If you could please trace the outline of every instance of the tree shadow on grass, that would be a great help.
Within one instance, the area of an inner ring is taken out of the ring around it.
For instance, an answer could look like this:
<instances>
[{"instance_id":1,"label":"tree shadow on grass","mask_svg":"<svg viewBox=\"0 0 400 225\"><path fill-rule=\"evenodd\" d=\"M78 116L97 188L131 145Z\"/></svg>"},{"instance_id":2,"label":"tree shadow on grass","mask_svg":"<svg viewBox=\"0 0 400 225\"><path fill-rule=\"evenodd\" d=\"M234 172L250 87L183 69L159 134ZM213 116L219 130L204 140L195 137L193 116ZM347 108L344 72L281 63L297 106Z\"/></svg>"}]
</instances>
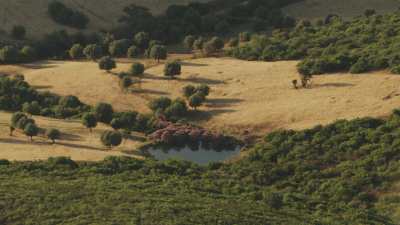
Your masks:
<instances>
[{"instance_id":1,"label":"tree shadow on grass","mask_svg":"<svg viewBox=\"0 0 400 225\"><path fill-rule=\"evenodd\" d=\"M28 63L20 64L20 66L28 69L42 69L53 68L57 66L52 63L46 61L42 61L40 62Z\"/></svg>"},{"instance_id":2,"label":"tree shadow on grass","mask_svg":"<svg viewBox=\"0 0 400 225\"><path fill-rule=\"evenodd\" d=\"M32 88L37 89L50 89L54 87L50 85L49 85L32 85Z\"/></svg>"},{"instance_id":3,"label":"tree shadow on grass","mask_svg":"<svg viewBox=\"0 0 400 225\"><path fill-rule=\"evenodd\" d=\"M205 104L207 107L216 108L228 107L242 102L244 101L242 99L234 98L215 98L213 99L207 99L206 104Z\"/></svg>"},{"instance_id":4,"label":"tree shadow on grass","mask_svg":"<svg viewBox=\"0 0 400 225\"><path fill-rule=\"evenodd\" d=\"M179 63L183 66L188 66L199 67L210 66L207 64L200 63L186 62L184 61Z\"/></svg>"},{"instance_id":5,"label":"tree shadow on grass","mask_svg":"<svg viewBox=\"0 0 400 225\"><path fill-rule=\"evenodd\" d=\"M203 84L214 85L221 84L225 84L225 82L224 81L212 79L204 78L196 76L192 76L192 77L181 79L176 79L179 81L189 82Z\"/></svg>"},{"instance_id":6,"label":"tree shadow on grass","mask_svg":"<svg viewBox=\"0 0 400 225\"><path fill-rule=\"evenodd\" d=\"M131 89L130 92L132 94L145 94L162 95L166 95L169 93L162 91L153 90L147 89Z\"/></svg>"},{"instance_id":7,"label":"tree shadow on grass","mask_svg":"<svg viewBox=\"0 0 400 225\"><path fill-rule=\"evenodd\" d=\"M346 83L325 83L323 84L312 84L311 88L317 88L334 87L338 88L343 87L351 87L355 86L354 84Z\"/></svg>"},{"instance_id":8,"label":"tree shadow on grass","mask_svg":"<svg viewBox=\"0 0 400 225\"><path fill-rule=\"evenodd\" d=\"M65 133L64 133L62 133L61 136L61 140L74 141L79 141L83 139L78 135Z\"/></svg>"},{"instance_id":9,"label":"tree shadow on grass","mask_svg":"<svg viewBox=\"0 0 400 225\"><path fill-rule=\"evenodd\" d=\"M222 114L226 114L236 112L236 110L228 109L212 109L214 110L200 111L190 111L188 114L188 119L201 122L210 120L213 117Z\"/></svg>"},{"instance_id":10,"label":"tree shadow on grass","mask_svg":"<svg viewBox=\"0 0 400 225\"><path fill-rule=\"evenodd\" d=\"M142 79L155 80L168 80L171 78L158 76L152 74L146 73L145 72Z\"/></svg>"},{"instance_id":11,"label":"tree shadow on grass","mask_svg":"<svg viewBox=\"0 0 400 225\"><path fill-rule=\"evenodd\" d=\"M97 147L85 145L69 143L61 142L56 142L56 146L57 145L73 148L80 149L92 150L101 151L106 151L106 149L104 148Z\"/></svg>"},{"instance_id":12,"label":"tree shadow on grass","mask_svg":"<svg viewBox=\"0 0 400 225\"><path fill-rule=\"evenodd\" d=\"M29 141L27 136L27 140L22 140L10 138L0 138L0 143L14 144L27 145L47 146L51 145L51 143L49 142L42 142L44 141L39 142L34 139L31 143L30 139Z\"/></svg>"}]
</instances>

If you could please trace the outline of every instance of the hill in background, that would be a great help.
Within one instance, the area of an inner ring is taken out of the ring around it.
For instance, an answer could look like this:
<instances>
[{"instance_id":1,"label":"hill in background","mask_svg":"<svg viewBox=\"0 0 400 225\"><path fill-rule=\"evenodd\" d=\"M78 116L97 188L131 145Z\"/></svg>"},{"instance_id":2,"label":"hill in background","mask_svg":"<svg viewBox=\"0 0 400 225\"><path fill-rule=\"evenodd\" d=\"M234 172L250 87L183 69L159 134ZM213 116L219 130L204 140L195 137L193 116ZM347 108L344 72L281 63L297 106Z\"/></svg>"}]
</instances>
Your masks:
<instances>
[{"instance_id":1,"label":"hill in background","mask_svg":"<svg viewBox=\"0 0 400 225\"><path fill-rule=\"evenodd\" d=\"M313 19L325 18L329 14L336 14L341 16L346 19L350 19L357 16L361 15L367 9L374 9L379 13L392 12L397 10L400 6L400 0L305 0L298 3L286 7L284 11L289 15L296 18Z\"/></svg>"},{"instance_id":2,"label":"hill in background","mask_svg":"<svg viewBox=\"0 0 400 225\"><path fill-rule=\"evenodd\" d=\"M14 25L22 25L26 27L28 37L33 38L37 38L58 29L65 29L69 31L76 31L75 29L69 28L56 23L47 15L47 5L53 0L2 0L0 3L0 25L3 32L9 32ZM83 12L90 20L87 31L93 31L112 28L118 24L118 19L122 14L123 8L131 4L135 4L149 8L155 14L163 13L170 4L186 4L194 0L107 0L59 0L69 7ZM199 0L196 2L207 2L207 0Z\"/></svg>"}]
</instances>

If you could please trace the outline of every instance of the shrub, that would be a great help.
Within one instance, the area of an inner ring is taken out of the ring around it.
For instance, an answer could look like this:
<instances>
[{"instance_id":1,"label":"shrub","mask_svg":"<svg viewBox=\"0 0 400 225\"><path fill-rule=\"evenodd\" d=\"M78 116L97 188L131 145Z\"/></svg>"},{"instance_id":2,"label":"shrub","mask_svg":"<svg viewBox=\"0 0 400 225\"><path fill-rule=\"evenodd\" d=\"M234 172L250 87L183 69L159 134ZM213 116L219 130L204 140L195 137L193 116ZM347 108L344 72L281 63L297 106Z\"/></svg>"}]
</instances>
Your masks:
<instances>
[{"instance_id":1,"label":"shrub","mask_svg":"<svg viewBox=\"0 0 400 225\"><path fill-rule=\"evenodd\" d=\"M61 132L57 129L51 128L53 129L47 129L45 134L48 139L52 141L53 144L55 144L55 140L60 139L61 135Z\"/></svg>"},{"instance_id":2,"label":"shrub","mask_svg":"<svg viewBox=\"0 0 400 225\"><path fill-rule=\"evenodd\" d=\"M17 26L13 26L11 32L11 36L16 39L19 40L20 40L24 39L26 35L26 31L25 27L20 25L15 25Z\"/></svg>"},{"instance_id":3,"label":"shrub","mask_svg":"<svg viewBox=\"0 0 400 225\"><path fill-rule=\"evenodd\" d=\"M20 50L20 54L22 58L22 60L27 61L31 61L36 59L37 55L36 49L34 47L28 46L27 45L25 46Z\"/></svg>"},{"instance_id":4,"label":"shrub","mask_svg":"<svg viewBox=\"0 0 400 225\"><path fill-rule=\"evenodd\" d=\"M164 70L164 74L165 76L173 78L174 77L181 74L181 65L180 63L176 61L171 61L173 62L167 62L165 65Z\"/></svg>"},{"instance_id":5,"label":"shrub","mask_svg":"<svg viewBox=\"0 0 400 225\"><path fill-rule=\"evenodd\" d=\"M144 32L138 32L134 37L134 43L142 50L144 50L148 48L149 46L150 37L148 33Z\"/></svg>"},{"instance_id":6,"label":"shrub","mask_svg":"<svg viewBox=\"0 0 400 225\"><path fill-rule=\"evenodd\" d=\"M110 123L110 125L114 130L118 130L123 128L124 124L123 125L123 121L118 118L114 118Z\"/></svg>"},{"instance_id":7,"label":"shrub","mask_svg":"<svg viewBox=\"0 0 400 225\"><path fill-rule=\"evenodd\" d=\"M239 41L242 42L249 42L251 39L251 34L248 32L241 32L239 35Z\"/></svg>"},{"instance_id":8,"label":"shrub","mask_svg":"<svg viewBox=\"0 0 400 225\"><path fill-rule=\"evenodd\" d=\"M191 35L189 35L185 37L183 43L184 47L188 49L192 49L193 47L193 45L196 39L195 36Z\"/></svg>"},{"instance_id":9,"label":"shrub","mask_svg":"<svg viewBox=\"0 0 400 225\"><path fill-rule=\"evenodd\" d=\"M22 111L31 115L39 115L41 111L41 108L38 102L36 101L32 101L34 102L28 103L29 102L24 103L22 107Z\"/></svg>"},{"instance_id":10,"label":"shrub","mask_svg":"<svg viewBox=\"0 0 400 225\"><path fill-rule=\"evenodd\" d=\"M231 38L228 43L228 46L231 47L237 47L239 44L239 39L237 38Z\"/></svg>"},{"instance_id":11,"label":"shrub","mask_svg":"<svg viewBox=\"0 0 400 225\"><path fill-rule=\"evenodd\" d=\"M69 51L69 55L71 59L78 59L83 57L83 47L79 44L74 44Z\"/></svg>"},{"instance_id":12,"label":"shrub","mask_svg":"<svg viewBox=\"0 0 400 225\"><path fill-rule=\"evenodd\" d=\"M151 101L150 100L149 107L153 112L156 112L160 110L163 111L168 108L171 104L172 102L170 98L165 97L162 97L155 99Z\"/></svg>"},{"instance_id":13,"label":"shrub","mask_svg":"<svg viewBox=\"0 0 400 225\"><path fill-rule=\"evenodd\" d=\"M154 59L158 61L158 62L162 59L166 59L167 57L167 50L165 46L161 45L155 45L151 48L150 53L150 55L149 56Z\"/></svg>"},{"instance_id":14,"label":"shrub","mask_svg":"<svg viewBox=\"0 0 400 225\"><path fill-rule=\"evenodd\" d=\"M143 75L143 74L145 70L145 66L141 63L135 62L137 63L133 63L131 67L130 72L133 76L139 76Z\"/></svg>"},{"instance_id":15,"label":"shrub","mask_svg":"<svg viewBox=\"0 0 400 225\"><path fill-rule=\"evenodd\" d=\"M92 132L92 129L96 127L97 125L97 119L95 114L93 113L85 113L82 117L82 124Z\"/></svg>"},{"instance_id":16,"label":"shrub","mask_svg":"<svg viewBox=\"0 0 400 225\"><path fill-rule=\"evenodd\" d=\"M0 51L0 61L2 61L4 63L14 63L18 62L19 57L19 53L17 48L13 46L8 46L10 45L3 47Z\"/></svg>"},{"instance_id":17,"label":"shrub","mask_svg":"<svg viewBox=\"0 0 400 225\"><path fill-rule=\"evenodd\" d=\"M134 45L132 45L132 46L128 48L127 53L127 57L130 58L136 58L140 56L140 49Z\"/></svg>"},{"instance_id":18,"label":"shrub","mask_svg":"<svg viewBox=\"0 0 400 225\"><path fill-rule=\"evenodd\" d=\"M193 49L198 50L204 49L203 48L204 42L205 42L204 38L200 37L194 41L193 45Z\"/></svg>"},{"instance_id":19,"label":"shrub","mask_svg":"<svg viewBox=\"0 0 400 225\"><path fill-rule=\"evenodd\" d=\"M126 76L124 76L124 77L120 79L120 87L124 90L125 90L130 87L133 83L132 79L130 77Z\"/></svg>"},{"instance_id":20,"label":"shrub","mask_svg":"<svg viewBox=\"0 0 400 225\"><path fill-rule=\"evenodd\" d=\"M189 98L194 94L196 93L196 88L192 85L188 85L184 87L182 92L183 92L184 97L188 99Z\"/></svg>"},{"instance_id":21,"label":"shrub","mask_svg":"<svg viewBox=\"0 0 400 225\"><path fill-rule=\"evenodd\" d=\"M91 44L89 45L88 45L84 48L83 53L86 57L87 59L94 60L98 59L103 56L103 52L102 47L96 44Z\"/></svg>"},{"instance_id":22,"label":"shrub","mask_svg":"<svg viewBox=\"0 0 400 225\"><path fill-rule=\"evenodd\" d=\"M82 104L80 100L75 96L69 95L70 96L65 96L61 98L60 97L59 104L61 107L70 108L76 108L82 106Z\"/></svg>"},{"instance_id":23,"label":"shrub","mask_svg":"<svg viewBox=\"0 0 400 225\"><path fill-rule=\"evenodd\" d=\"M94 108L94 114L97 120L104 123L109 124L113 118L113 115L114 111L111 105L106 103L98 103Z\"/></svg>"},{"instance_id":24,"label":"shrub","mask_svg":"<svg viewBox=\"0 0 400 225\"><path fill-rule=\"evenodd\" d=\"M33 136L37 136L38 132L39 132L39 128L33 123L27 123L24 128L24 134L29 137L30 137L30 140L33 141Z\"/></svg>"},{"instance_id":25,"label":"shrub","mask_svg":"<svg viewBox=\"0 0 400 225\"><path fill-rule=\"evenodd\" d=\"M128 48L130 47L131 43L130 41L126 39L121 39L123 40L117 40L110 43L109 48L109 54L110 52L111 56L118 57L122 57L127 55Z\"/></svg>"},{"instance_id":26,"label":"shrub","mask_svg":"<svg viewBox=\"0 0 400 225\"><path fill-rule=\"evenodd\" d=\"M116 68L116 63L111 57L105 56L106 57L102 57L99 61L99 68L102 70L106 70L108 72L113 69Z\"/></svg>"},{"instance_id":27,"label":"shrub","mask_svg":"<svg viewBox=\"0 0 400 225\"><path fill-rule=\"evenodd\" d=\"M195 94L190 97L188 102L190 107L195 108L193 109L197 110L197 107L201 106L204 101L204 96L202 94L198 93Z\"/></svg>"},{"instance_id":28,"label":"shrub","mask_svg":"<svg viewBox=\"0 0 400 225\"><path fill-rule=\"evenodd\" d=\"M188 110L187 107L186 103L183 99L179 99L179 98L172 101L172 102L165 110L165 115L169 118L178 119L183 117L186 116Z\"/></svg>"},{"instance_id":29,"label":"shrub","mask_svg":"<svg viewBox=\"0 0 400 225\"><path fill-rule=\"evenodd\" d=\"M207 96L208 96L210 92L210 88L209 86L205 84L202 84L197 87L196 88L196 92L201 94L206 97Z\"/></svg>"},{"instance_id":30,"label":"shrub","mask_svg":"<svg viewBox=\"0 0 400 225\"><path fill-rule=\"evenodd\" d=\"M122 142L122 136L120 132L112 131L106 131L102 133L101 137L101 141L104 146L111 147L119 146Z\"/></svg>"}]
</instances>

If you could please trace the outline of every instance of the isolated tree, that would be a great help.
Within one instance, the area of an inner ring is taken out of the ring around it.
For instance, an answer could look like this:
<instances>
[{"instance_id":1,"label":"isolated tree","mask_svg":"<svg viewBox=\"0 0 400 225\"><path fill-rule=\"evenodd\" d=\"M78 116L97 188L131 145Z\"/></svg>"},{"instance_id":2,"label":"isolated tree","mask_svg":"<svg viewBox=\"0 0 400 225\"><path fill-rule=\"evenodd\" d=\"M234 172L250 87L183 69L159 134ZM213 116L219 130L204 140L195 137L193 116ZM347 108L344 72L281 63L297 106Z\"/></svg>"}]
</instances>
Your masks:
<instances>
[{"instance_id":1,"label":"isolated tree","mask_svg":"<svg viewBox=\"0 0 400 225\"><path fill-rule=\"evenodd\" d=\"M94 113L98 121L104 123L109 124L113 118L113 115L114 111L111 105L107 103L99 103L95 106L94 111Z\"/></svg>"},{"instance_id":2,"label":"isolated tree","mask_svg":"<svg viewBox=\"0 0 400 225\"><path fill-rule=\"evenodd\" d=\"M78 59L83 57L83 47L79 44L74 44L69 51L69 55L71 59Z\"/></svg>"},{"instance_id":3,"label":"isolated tree","mask_svg":"<svg viewBox=\"0 0 400 225\"><path fill-rule=\"evenodd\" d=\"M90 133L91 132L93 131L91 130L97 126L97 119L94 113L85 113L82 117L82 123L85 127L89 129Z\"/></svg>"},{"instance_id":4,"label":"isolated tree","mask_svg":"<svg viewBox=\"0 0 400 225\"><path fill-rule=\"evenodd\" d=\"M102 70L106 70L108 72L113 69L116 68L116 63L111 57L107 56L103 57L99 60L99 68Z\"/></svg>"},{"instance_id":5,"label":"isolated tree","mask_svg":"<svg viewBox=\"0 0 400 225\"><path fill-rule=\"evenodd\" d=\"M181 65L180 63L176 61L171 61L173 62L168 62L165 64L164 71L164 75L168 77L174 78L176 76L181 74Z\"/></svg>"},{"instance_id":6,"label":"isolated tree","mask_svg":"<svg viewBox=\"0 0 400 225\"><path fill-rule=\"evenodd\" d=\"M109 48L109 53L112 55L110 56L119 57L126 56L127 54L128 49L131 45L131 42L127 39L120 39L122 40L117 40L110 43Z\"/></svg>"},{"instance_id":7,"label":"isolated tree","mask_svg":"<svg viewBox=\"0 0 400 225\"><path fill-rule=\"evenodd\" d=\"M133 45L132 46L128 48L127 53L127 57L130 58L136 58L140 56L140 50L137 46Z\"/></svg>"},{"instance_id":8,"label":"isolated tree","mask_svg":"<svg viewBox=\"0 0 400 225\"><path fill-rule=\"evenodd\" d=\"M30 137L30 140L33 141L33 136L37 136L38 132L39 132L39 128L33 123L28 123L24 128L24 132L26 136Z\"/></svg>"},{"instance_id":9,"label":"isolated tree","mask_svg":"<svg viewBox=\"0 0 400 225\"><path fill-rule=\"evenodd\" d=\"M122 136L120 132L114 131L106 131L102 133L101 137L101 141L104 146L111 147L119 146L122 142Z\"/></svg>"},{"instance_id":10,"label":"isolated tree","mask_svg":"<svg viewBox=\"0 0 400 225\"><path fill-rule=\"evenodd\" d=\"M83 53L87 59L93 60L93 61L100 58L103 54L103 52L102 47L96 44L92 44L88 45L84 48Z\"/></svg>"},{"instance_id":11,"label":"isolated tree","mask_svg":"<svg viewBox=\"0 0 400 225\"><path fill-rule=\"evenodd\" d=\"M142 76L145 70L145 66L141 63L136 62L134 63L133 63L131 67L130 72L133 76Z\"/></svg>"},{"instance_id":12,"label":"isolated tree","mask_svg":"<svg viewBox=\"0 0 400 225\"><path fill-rule=\"evenodd\" d=\"M16 112L15 114L14 112L11 118L10 131L10 136L14 135L13 134L13 131L17 128L19 128L19 121L22 119L26 120L27 119L28 119L27 115L24 113L20 112Z\"/></svg>"},{"instance_id":13,"label":"isolated tree","mask_svg":"<svg viewBox=\"0 0 400 225\"><path fill-rule=\"evenodd\" d=\"M201 106L204 100L204 96L202 94L198 93L195 94L190 97L188 102L190 107L194 108L194 110L197 110L197 107Z\"/></svg>"},{"instance_id":14,"label":"isolated tree","mask_svg":"<svg viewBox=\"0 0 400 225\"><path fill-rule=\"evenodd\" d=\"M183 43L184 47L188 49L192 49L193 47L193 45L196 39L195 36L191 35L189 35L185 37Z\"/></svg>"},{"instance_id":15,"label":"isolated tree","mask_svg":"<svg viewBox=\"0 0 400 225\"><path fill-rule=\"evenodd\" d=\"M22 60L27 61L31 61L35 59L36 59L37 54L36 49L30 46L27 45L25 46L20 50L20 54L22 58Z\"/></svg>"},{"instance_id":16,"label":"isolated tree","mask_svg":"<svg viewBox=\"0 0 400 225\"><path fill-rule=\"evenodd\" d=\"M192 95L196 93L196 88L192 85L188 85L184 87L182 91L185 98L189 99Z\"/></svg>"},{"instance_id":17,"label":"isolated tree","mask_svg":"<svg viewBox=\"0 0 400 225\"><path fill-rule=\"evenodd\" d=\"M47 129L45 134L48 139L52 141L53 144L55 144L55 140L56 140L60 139L61 135L61 133L58 129L50 128L52 129Z\"/></svg>"},{"instance_id":18,"label":"isolated tree","mask_svg":"<svg viewBox=\"0 0 400 225\"><path fill-rule=\"evenodd\" d=\"M124 76L124 77L120 79L120 85L121 89L125 90L130 87L133 83L132 79L129 77L128 76Z\"/></svg>"},{"instance_id":19,"label":"isolated tree","mask_svg":"<svg viewBox=\"0 0 400 225\"><path fill-rule=\"evenodd\" d=\"M14 63L18 61L18 57L19 53L17 48L13 46L8 45L8 46L3 47L0 51L0 61L4 63Z\"/></svg>"},{"instance_id":20,"label":"isolated tree","mask_svg":"<svg viewBox=\"0 0 400 225\"><path fill-rule=\"evenodd\" d=\"M138 32L134 37L134 42L142 51L148 48L149 46L150 37L148 33L144 32Z\"/></svg>"},{"instance_id":21,"label":"isolated tree","mask_svg":"<svg viewBox=\"0 0 400 225\"><path fill-rule=\"evenodd\" d=\"M170 106L168 106L165 110L165 115L170 118L172 117L173 118L178 119L185 116L186 115L188 110L187 107L186 103L183 99L177 98L172 102Z\"/></svg>"},{"instance_id":22,"label":"isolated tree","mask_svg":"<svg viewBox=\"0 0 400 225\"><path fill-rule=\"evenodd\" d=\"M16 26L13 26L11 31L11 35L14 39L21 40L25 38L26 34L26 28L24 26L18 25L14 25Z\"/></svg>"},{"instance_id":23,"label":"isolated tree","mask_svg":"<svg viewBox=\"0 0 400 225\"><path fill-rule=\"evenodd\" d=\"M150 51L150 55L149 56L154 59L158 62L162 59L166 59L167 57L167 50L165 46L161 45L154 45L151 49Z\"/></svg>"}]
</instances>

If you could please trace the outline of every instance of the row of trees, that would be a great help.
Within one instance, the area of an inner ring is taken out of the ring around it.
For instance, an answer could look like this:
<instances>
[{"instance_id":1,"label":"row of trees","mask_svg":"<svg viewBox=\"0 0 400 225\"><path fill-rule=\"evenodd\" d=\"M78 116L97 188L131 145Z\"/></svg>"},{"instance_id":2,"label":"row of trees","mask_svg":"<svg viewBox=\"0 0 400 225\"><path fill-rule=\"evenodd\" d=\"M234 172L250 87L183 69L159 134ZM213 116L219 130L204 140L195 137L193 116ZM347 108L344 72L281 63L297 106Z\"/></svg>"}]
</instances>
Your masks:
<instances>
[{"instance_id":1,"label":"row of trees","mask_svg":"<svg viewBox=\"0 0 400 225\"><path fill-rule=\"evenodd\" d=\"M25 114L20 112L17 112L12 115L10 127L10 136L13 136L13 132L16 130L21 130L26 136L30 137L30 140L33 141L33 137L38 135L41 133L43 134L54 144L57 139L60 139L62 133L58 130L53 128L44 130L38 127L36 124L35 120L29 117Z\"/></svg>"}]
</instances>

